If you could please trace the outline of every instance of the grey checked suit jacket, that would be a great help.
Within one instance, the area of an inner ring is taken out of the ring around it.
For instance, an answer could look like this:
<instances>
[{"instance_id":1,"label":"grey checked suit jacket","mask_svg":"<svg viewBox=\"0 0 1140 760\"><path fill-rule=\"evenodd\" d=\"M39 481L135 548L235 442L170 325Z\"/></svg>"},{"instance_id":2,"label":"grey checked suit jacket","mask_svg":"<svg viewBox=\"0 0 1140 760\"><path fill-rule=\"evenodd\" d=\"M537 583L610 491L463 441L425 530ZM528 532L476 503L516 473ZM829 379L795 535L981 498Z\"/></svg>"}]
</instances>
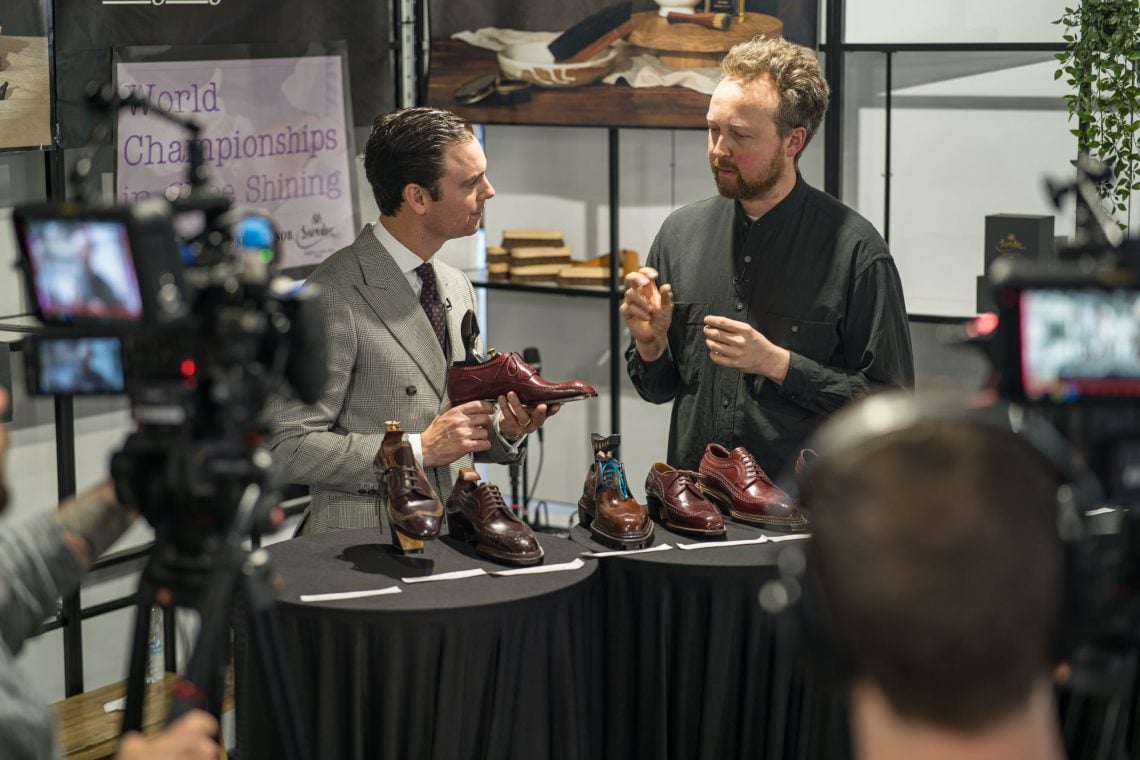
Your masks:
<instances>
[{"instance_id":1,"label":"grey checked suit jacket","mask_svg":"<svg viewBox=\"0 0 1140 760\"><path fill-rule=\"evenodd\" d=\"M353 244L334 253L307 278L321 287L329 372L326 388L316 405L305 405L295 401L276 401L268 408L274 459L287 468L291 482L310 485L312 497L305 533L379 525L386 491L374 473L373 461L383 438L385 420L399 420L406 432L422 433L445 404L448 362L416 294L397 265L367 224ZM450 356L463 357L460 321L467 310L476 308L475 290L462 272L446 264L433 261L441 299L450 304L447 315ZM452 464L425 470L434 489L445 503L461 467L471 467L473 457L468 454ZM508 445L492 430L492 448L479 459L504 463L522 460L522 447L513 455Z\"/></svg>"}]
</instances>

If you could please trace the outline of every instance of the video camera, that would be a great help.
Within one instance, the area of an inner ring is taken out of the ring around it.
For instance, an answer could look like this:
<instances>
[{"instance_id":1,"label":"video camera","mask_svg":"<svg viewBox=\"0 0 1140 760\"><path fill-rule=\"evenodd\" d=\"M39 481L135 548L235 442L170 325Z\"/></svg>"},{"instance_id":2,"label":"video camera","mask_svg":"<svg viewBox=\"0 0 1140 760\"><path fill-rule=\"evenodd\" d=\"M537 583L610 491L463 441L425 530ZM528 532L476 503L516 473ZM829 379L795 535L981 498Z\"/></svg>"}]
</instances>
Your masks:
<instances>
[{"instance_id":1,"label":"video camera","mask_svg":"<svg viewBox=\"0 0 1140 760\"><path fill-rule=\"evenodd\" d=\"M1076 196L1077 224L1073 243L1050 260L1036 261L1012 257L997 258L988 274L998 312L976 318L967 329L975 342L986 348L994 366L996 390L1003 398L1035 409L1068 440L1079 467L1089 473L1097 503L1085 504L1084 550L1090 567L1083 575L1086 585L1081 591L1091 607L1081 637L1087 646L1084 655L1101 663L1085 670L1117 671L1122 689L1131 689L1136 672L1136 652L1140 650L1140 241L1127 239L1113 219L1102 208L1095 186L1110 175L1085 157L1078 161L1075 181L1065 184L1047 183L1056 205L1068 194ZM1124 670L1116 664L1123 656L1129 664Z\"/></svg>"},{"instance_id":2,"label":"video camera","mask_svg":"<svg viewBox=\"0 0 1140 760\"><path fill-rule=\"evenodd\" d=\"M13 214L27 291L44 333L29 340L26 362L29 392L60 395L126 393L138 428L112 460L112 472L121 501L139 508L156 530L156 542L170 542L183 556L201 555L206 539L227 529L243 487L252 481L265 486L268 456L257 449L266 432L260 418L266 401L275 394L296 395L309 404L316 400L324 386L325 357L314 291L278 275L277 233L267 216L234 211L227 199L192 183L176 200L148 199L127 206L93 207L78 203L24 205Z\"/></svg>"},{"instance_id":3,"label":"video camera","mask_svg":"<svg viewBox=\"0 0 1140 760\"><path fill-rule=\"evenodd\" d=\"M1104 170L1083 158L1073 183L1047 185L1058 206L1067 194L1077 196L1077 230L1073 244L1060 250L1053 260L1040 261L1005 256L995 260L988 274L997 307L996 317L982 317L974 323L986 343L996 372L997 390L1004 399L1035 407L1068 438L1103 485L1107 502L1124 507L1140 507L1140 241L1126 239L1117 225L1102 209L1094 184L1105 179Z\"/></svg>"}]
</instances>

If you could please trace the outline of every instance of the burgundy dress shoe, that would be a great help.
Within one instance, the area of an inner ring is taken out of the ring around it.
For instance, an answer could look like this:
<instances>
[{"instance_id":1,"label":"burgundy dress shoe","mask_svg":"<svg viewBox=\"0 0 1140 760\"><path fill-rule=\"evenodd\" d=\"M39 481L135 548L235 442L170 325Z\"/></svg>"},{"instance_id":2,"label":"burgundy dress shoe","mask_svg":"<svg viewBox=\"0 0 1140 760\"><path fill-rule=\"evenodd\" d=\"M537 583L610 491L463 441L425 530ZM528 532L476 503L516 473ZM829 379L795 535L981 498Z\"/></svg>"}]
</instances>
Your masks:
<instances>
[{"instance_id":1,"label":"burgundy dress shoe","mask_svg":"<svg viewBox=\"0 0 1140 760\"><path fill-rule=\"evenodd\" d=\"M723 537L726 531L722 515L718 508L703 495L696 481L697 473L676 469L664 463L655 463L648 473L645 484L647 503L651 513L667 527L674 531L706 537Z\"/></svg>"},{"instance_id":2,"label":"burgundy dress shoe","mask_svg":"<svg viewBox=\"0 0 1140 760\"><path fill-rule=\"evenodd\" d=\"M403 553L422 552L424 540L437 538L442 525L443 508L424 472L415 458L411 447L397 421L389 421L385 423L387 430L375 459L374 468L387 485L386 511L394 545Z\"/></svg>"},{"instance_id":3,"label":"burgundy dress shoe","mask_svg":"<svg viewBox=\"0 0 1140 760\"><path fill-rule=\"evenodd\" d=\"M770 529L788 531L805 531L810 525L788 495L776 486L745 448L738 447L730 451L715 443L709 443L699 466L702 489L708 497L727 510L732 517L739 522Z\"/></svg>"},{"instance_id":4,"label":"burgundy dress shoe","mask_svg":"<svg viewBox=\"0 0 1140 760\"><path fill-rule=\"evenodd\" d=\"M523 404L529 405L561 403L597 396L595 389L586 382L577 380L554 383L545 380L516 353L498 354L492 350L488 359L480 363L459 362L451 364L448 371L447 394L453 405L457 405L476 400L494 401L514 390Z\"/></svg>"},{"instance_id":5,"label":"burgundy dress shoe","mask_svg":"<svg viewBox=\"0 0 1140 760\"><path fill-rule=\"evenodd\" d=\"M653 525L645 508L631 496L622 463L615 458L614 453L620 441L620 435L604 436L592 435L595 459L585 480L583 494L578 504L579 521L599 543L612 548L622 550L646 548L652 543Z\"/></svg>"},{"instance_id":6,"label":"burgundy dress shoe","mask_svg":"<svg viewBox=\"0 0 1140 760\"><path fill-rule=\"evenodd\" d=\"M497 486L489 483L479 483L479 473L471 468L462 468L446 505L449 535L460 540L474 542L477 553L490 559L508 564L529 565L541 561L544 553L531 528L507 507Z\"/></svg>"}]
</instances>

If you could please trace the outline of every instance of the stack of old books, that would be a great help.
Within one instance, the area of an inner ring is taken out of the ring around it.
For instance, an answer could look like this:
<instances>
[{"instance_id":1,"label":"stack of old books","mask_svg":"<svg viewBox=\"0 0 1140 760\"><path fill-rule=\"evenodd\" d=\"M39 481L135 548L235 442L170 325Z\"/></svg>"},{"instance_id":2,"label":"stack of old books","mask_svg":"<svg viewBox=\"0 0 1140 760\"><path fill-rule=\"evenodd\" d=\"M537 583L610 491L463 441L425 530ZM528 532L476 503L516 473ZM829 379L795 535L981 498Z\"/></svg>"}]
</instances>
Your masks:
<instances>
[{"instance_id":1,"label":"stack of old books","mask_svg":"<svg viewBox=\"0 0 1140 760\"><path fill-rule=\"evenodd\" d=\"M610 274L610 257L607 253L589 260L575 262L570 266L564 266L559 273L556 281L559 285L570 287L581 286L608 287ZM619 260L619 279L639 268L639 258L637 252L629 249L622 249Z\"/></svg>"},{"instance_id":2,"label":"stack of old books","mask_svg":"<svg viewBox=\"0 0 1140 760\"><path fill-rule=\"evenodd\" d=\"M486 263L488 279L492 281L505 282L509 280L509 252L505 247L499 246L488 246L486 250Z\"/></svg>"},{"instance_id":3,"label":"stack of old books","mask_svg":"<svg viewBox=\"0 0 1140 760\"><path fill-rule=\"evenodd\" d=\"M511 283L555 283L561 268L571 263L570 250L564 243L563 234L555 230L504 230L501 248L506 251L508 277ZM493 274L489 270L489 278Z\"/></svg>"}]
</instances>

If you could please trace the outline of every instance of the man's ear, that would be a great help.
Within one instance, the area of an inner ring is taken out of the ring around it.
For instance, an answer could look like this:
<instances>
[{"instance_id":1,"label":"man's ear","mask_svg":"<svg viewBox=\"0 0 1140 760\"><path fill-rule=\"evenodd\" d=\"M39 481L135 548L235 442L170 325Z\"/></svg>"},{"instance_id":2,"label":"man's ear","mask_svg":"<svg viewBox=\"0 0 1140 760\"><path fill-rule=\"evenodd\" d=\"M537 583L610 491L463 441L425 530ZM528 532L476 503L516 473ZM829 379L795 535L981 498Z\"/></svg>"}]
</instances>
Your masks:
<instances>
[{"instance_id":1,"label":"man's ear","mask_svg":"<svg viewBox=\"0 0 1140 760\"><path fill-rule=\"evenodd\" d=\"M415 183L409 183L403 187L402 196L404 203L416 213L421 215L426 213L431 201L431 196L427 189Z\"/></svg>"},{"instance_id":2,"label":"man's ear","mask_svg":"<svg viewBox=\"0 0 1140 760\"><path fill-rule=\"evenodd\" d=\"M786 149L789 158L797 158L804 148L807 141L807 130L803 127L796 127L790 132Z\"/></svg>"}]
</instances>

